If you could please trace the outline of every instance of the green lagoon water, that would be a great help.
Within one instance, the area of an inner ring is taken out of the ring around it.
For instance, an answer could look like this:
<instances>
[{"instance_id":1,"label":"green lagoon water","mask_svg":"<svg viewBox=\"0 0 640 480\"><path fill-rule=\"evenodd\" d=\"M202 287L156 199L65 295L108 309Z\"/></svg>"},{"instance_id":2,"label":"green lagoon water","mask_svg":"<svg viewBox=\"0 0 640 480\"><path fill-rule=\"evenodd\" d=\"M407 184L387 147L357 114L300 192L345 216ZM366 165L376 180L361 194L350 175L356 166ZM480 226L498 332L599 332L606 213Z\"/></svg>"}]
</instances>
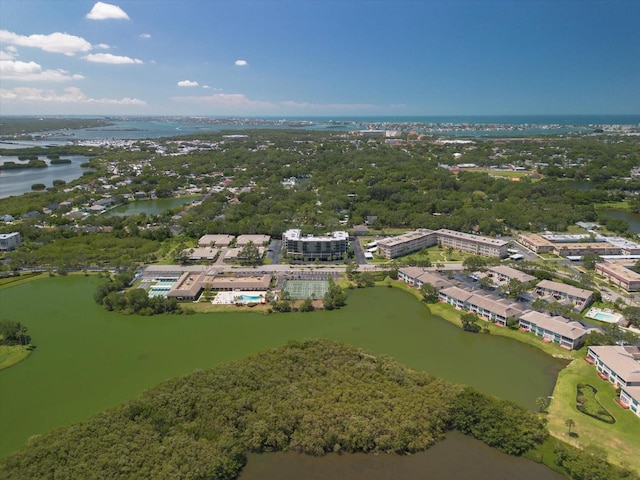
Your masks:
<instances>
[{"instance_id":1,"label":"green lagoon water","mask_svg":"<svg viewBox=\"0 0 640 480\"><path fill-rule=\"evenodd\" d=\"M425 371L453 382L471 385L481 390L534 408L535 398L551 394L558 372L564 364L534 348L509 339L467 333L430 313L427 308L406 292L385 287L349 291L348 306L338 311L263 315L256 313L227 313L145 317L125 316L106 311L94 304L92 294L100 279L94 277L70 276L35 281L0 291L0 317L17 320L27 325L37 348L25 361L0 372L0 456L21 447L29 437L78 420L137 396L144 390L168 378L207 368L269 348L280 346L289 340L324 337L344 341L378 354L387 354L412 368Z\"/></svg>"},{"instance_id":2,"label":"green lagoon water","mask_svg":"<svg viewBox=\"0 0 640 480\"><path fill-rule=\"evenodd\" d=\"M120 205L108 211L106 214L112 216L127 216L143 213L153 215L159 215L168 210L185 205L194 201L196 197L179 197L175 198L163 198L147 200L138 200Z\"/></svg>"}]
</instances>

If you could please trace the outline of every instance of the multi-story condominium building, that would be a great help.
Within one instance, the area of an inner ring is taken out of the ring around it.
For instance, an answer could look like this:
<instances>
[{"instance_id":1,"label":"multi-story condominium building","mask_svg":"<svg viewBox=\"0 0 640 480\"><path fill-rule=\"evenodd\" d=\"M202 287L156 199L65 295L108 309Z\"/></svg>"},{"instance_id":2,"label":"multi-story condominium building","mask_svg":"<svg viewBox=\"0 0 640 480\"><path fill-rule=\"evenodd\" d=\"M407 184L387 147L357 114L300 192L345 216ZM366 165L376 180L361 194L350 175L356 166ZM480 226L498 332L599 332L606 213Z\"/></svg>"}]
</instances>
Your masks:
<instances>
[{"instance_id":1,"label":"multi-story condominium building","mask_svg":"<svg viewBox=\"0 0 640 480\"><path fill-rule=\"evenodd\" d=\"M21 239L21 234L18 232L13 232L11 233L6 233L0 234L0 251L8 251L13 250L18 247L22 244Z\"/></svg>"},{"instance_id":2,"label":"multi-story condominium building","mask_svg":"<svg viewBox=\"0 0 640 480\"><path fill-rule=\"evenodd\" d=\"M583 345L588 334L588 330L583 325L578 322L570 320L560 316L550 316L540 312L534 311L530 311L519 317L519 323L520 329L531 332L540 337L545 341L555 343L566 349L578 349Z\"/></svg>"},{"instance_id":3,"label":"multi-story condominium building","mask_svg":"<svg viewBox=\"0 0 640 480\"><path fill-rule=\"evenodd\" d=\"M441 229L436 231L438 242L444 247L451 247L457 250L482 256L502 258L506 257L508 253L508 241L476 235L464 233L446 229Z\"/></svg>"},{"instance_id":4,"label":"multi-story condominium building","mask_svg":"<svg viewBox=\"0 0 640 480\"><path fill-rule=\"evenodd\" d=\"M542 297L550 297L555 301L566 301L572 303L575 309L582 312L592 301L594 292L592 291L548 280L541 280L536 286L536 294Z\"/></svg>"},{"instance_id":5,"label":"multi-story condominium building","mask_svg":"<svg viewBox=\"0 0 640 480\"><path fill-rule=\"evenodd\" d=\"M381 256L388 259L392 259L415 252L428 247L436 245L438 242L437 236L435 231L427 229L418 229L418 230L382 240L377 243L378 251Z\"/></svg>"},{"instance_id":6,"label":"multi-story condominium building","mask_svg":"<svg viewBox=\"0 0 640 480\"><path fill-rule=\"evenodd\" d=\"M640 417L640 349L636 346L619 346L591 346L588 348L587 359L596 366L600 376L621 389L619 400L620 404L628 408Z\"/></svg>"},{"instance_id":7,"label":"multi-story condominium building","mask_svg":"<svg viewBox=\"0 0 640 480\"><path fill-rule=\"evenodd\" d=\"M398 236L388 238L378 242L378 252L382 257L390 259L400 257L440 243L444 247L451 247L458 250L483 256L503 258L507 256L508 241L464 233L446 229L434 231L426 229L420 229Z\"/></svg>"},{"instance_id":8,"label":"multi-story condominium building","mask_svg":"<svg viewBox=\"0 0 640 480\"><path fill-rule=\"evenodd\" d=\"M328 260L340 257L347 252L349 245L349 240L348 233L344 231L335 231L326 236L303 236L300 229L290 229L283 233L283 248L285 253L292 259L305 260Z\"/></svg>"},{"instance_id":9,"label":"multi-story condominium building","mask_svg":"<svg viewBox=\"0 0 640 480\"><path fill-rule=\"evenodd\" d=\"M502 326L506 326L509 319L514 319L519 317L523 313L518 304L502 299L488 295L478 295L456 286L452 287L441 289L439 295L439 300L449 304L458 309L467 311L475 314L484 319L495 323Z\"/></svg>"},{"instance_id":10,"label":"multi-story condominium building","mask_svg":"<svg viewBox=\"0 0 640 480\"><path fill-rule=\"evenodd\" d=\"M602 262L595 265L596 272L607 278L610 282L630 292L640 290L640 274L620 264L616 263Z\"/></svg>"},{"instance_id":11,"label":"multi-story condominium building","mask_svg":"<svg viewBox=\"0 0 640 480\"><path fill-rule=\"evenodd\" d=\"M536 280L536 277L532 276L514 268L510 267L506 265L500 265L487 268L487 272L489 276L499 283L508 282L512 279L517 280L523 283L528 283Z\"/></svg>"},{"instance_id":12,"label":"multi-story condominium building","mask_svg":"<svg viewBox=\"0 0 640 480\"><path fill-rule=\"evenodd\" d=\"M552 242L541 236L536 234L530 233L522 233L517 236L518 242L531 250L536 253L547 253L551 251L555 246Z\"/></svg>"},{"instance_id":13,"label":"multi-story condominium building","mask_svg":"<svg viewBox=\"0 0 640 480\"><path fill-rule=\"evenodd\" d=\"M565 257L570 256L581 256L590 253L601 255L617 255L621 254L621 248L606 242L579 242L575 243L557 243L554 247L554 253L559 256Z\"/></svg>"}]
</instances>

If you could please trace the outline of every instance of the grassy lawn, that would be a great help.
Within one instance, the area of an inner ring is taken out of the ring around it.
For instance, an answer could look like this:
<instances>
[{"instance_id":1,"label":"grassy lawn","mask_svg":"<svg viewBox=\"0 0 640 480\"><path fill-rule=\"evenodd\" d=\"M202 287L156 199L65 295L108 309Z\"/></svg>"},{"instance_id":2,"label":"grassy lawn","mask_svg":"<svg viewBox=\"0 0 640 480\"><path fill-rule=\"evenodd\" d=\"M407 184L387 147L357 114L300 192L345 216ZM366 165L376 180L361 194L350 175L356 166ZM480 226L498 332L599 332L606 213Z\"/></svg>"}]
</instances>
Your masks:
<instances>
[{"instance_id":1,"label":"grassy lawn","mask_svg":"<svg viewBox=\"0 0 640 480\"><path fill-rule=\"evenodd\" d=\"M549 408L548 425L549 430L552 435L574 446L583 447L591 445L598 445L607 451L609 460L617 464L627 463L635 472L640 472L640 419L628 410L624 410L615 402L616 391L609 383L599 378L594 367L586 362L581 358L576 358L569 366L560 372ZM596 397L600 403L616 420L615 424L610 425L590 417L578 411L576 407L576 401L577 386L580 383L590 384L598 390ZM565 423L568 418L574 420L575 426L571 429L577 436L569 436Z\"/></svg>"},{"instance_id":2,"label":"grassy lawn","mask_svg":"<svg viewBox=\"0 0 640 480\"><path fill-rule=\"evenodd\" d=\"M0 370L7 368L23 360L31 353L31 349L25 346L18 345L10 346L4 345L0 345Z\"/></svg>"},{"instance_id":3,"label":"grassy lawn","mask_svg":"<svg viewBox=\"0 0 640 480\"><path fill-rule=\"evenodd\" d=\"M631 205L625 201L620 201L618 202L610 202L606 203L594 204L594 207L596 210L601 209L608 209L623 210L628 211L631 209Z\"/></svg>"}]
</instances>

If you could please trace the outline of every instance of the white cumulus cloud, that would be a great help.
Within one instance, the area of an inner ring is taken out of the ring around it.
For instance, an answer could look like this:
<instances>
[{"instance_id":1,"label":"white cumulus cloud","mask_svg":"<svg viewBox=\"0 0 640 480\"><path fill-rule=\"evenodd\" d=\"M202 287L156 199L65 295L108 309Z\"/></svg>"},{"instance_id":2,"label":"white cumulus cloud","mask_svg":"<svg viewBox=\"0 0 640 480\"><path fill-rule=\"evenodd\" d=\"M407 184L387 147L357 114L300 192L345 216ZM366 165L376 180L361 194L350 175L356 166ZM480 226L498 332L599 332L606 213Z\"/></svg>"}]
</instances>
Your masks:
<instances>
[{"instance_id":1,"label":"white cumulus cloud","mask_svg":"<svg viewBox=\"0 0 640 480\"><path fill-rule=\"evenodd\" d=\"M99 53L97 54L90 54L83 57L82 58L88 61L96 63L117 64L143 64L144 62L138 59L133 59L129 57L125 56L119 56L107 53Z\"/></svg>"},{"instance_id":2,"label":"white cumulus cloud","mask_svg":"<svg viewBox=\"0 0 640 480\"><path fill-rule=\"evenodd\" d=\"M238 59L240 60L236 60L235 63L236 66L247 66L248 64L249 63L245 60Z\"/></svg>"},{"instance_id":3,"label":"white cumulus cloud","mask_svg":"<svg viewBox=\"0 0 640 480\"><path fill-rule=\"evenodd\" d=\"M81 75L77 74L70 74L66 71L61 69L51 70L43 70L41 66L35 62L27 62L8 60L0 60L0 76L5 80L32 81L60 81L81 80L85 78Z\"/></svg>"},{"instance_id":4,"label":"white cumulus cloud","mask_svg":"<svg viewBox=\"0 0 640 480\"><path fill-rule=\"evenodd\" d=\"M185 80L181 80L183 81L179 81L177 84L178 87L195 87L199 86L199 85L197 81Z\"/></svg>"},{"instance_id":5,"label":"white cumulus cloud","mask_svg":"<svg viewBox=\"0 0 640 480\"><path fill-rule=\"evenodd\" d=\"M151 34L145 33L143 33L139 35L140 38L145 39L149 39L151 38Z\"/></svg>"},{"instance_id":6,"label":"white cumulus cloud","mask_svg":"<svg viewBox=\"0 0 640 480\"><path fill-rule=\"evenodd\" d=\"M0 51L0 60L10 60L15 58L15 53L8 50L4 51Z\"/></svg>"},{"instance_id":7,"label":"white cumulus cloud","mask_svg":"<svg viewBox=\"0 0 640 480\"><path fill-rule=\"evenodd\" d=\"M57 32L48 35L36 34L27 36L21 35L5 30L0 30L0 42L15 45L42 49L47 52L60 53L70 56L83 52L87 52L92 49L92 45L83 38L65 33Z\"/></svg>"},{"instance_id":8,"label":"white cumulus cloud","mask_svg":"<svg viewBox=\"0 0 640 480\"><path fill-rule=\"evenodd\" d=\"M48 90L33 88L19 87L11 90L5 89L0 89L0 100L11 104L26 103L40 103L49 104L53 103L64 104L107 105L133 105L137 106L146 105L145 101L139 99L126 97L121 99L105 98L93 98L89 97L76 87L69 87L64 89L62 93L52 90Z\"/></svg>"},{"instance_id":9,"label":"white cumulus cloud","mask_svg":"<svg viewBox=\"0 0 640 480\"><path fill-rule=\"evenodd\" d=\"M126 12L119 7L119 6L102 2L97 2L86 16L87 19L96 20L121 19L128 20L130 19Z\"/></svg>"}]
</instances>

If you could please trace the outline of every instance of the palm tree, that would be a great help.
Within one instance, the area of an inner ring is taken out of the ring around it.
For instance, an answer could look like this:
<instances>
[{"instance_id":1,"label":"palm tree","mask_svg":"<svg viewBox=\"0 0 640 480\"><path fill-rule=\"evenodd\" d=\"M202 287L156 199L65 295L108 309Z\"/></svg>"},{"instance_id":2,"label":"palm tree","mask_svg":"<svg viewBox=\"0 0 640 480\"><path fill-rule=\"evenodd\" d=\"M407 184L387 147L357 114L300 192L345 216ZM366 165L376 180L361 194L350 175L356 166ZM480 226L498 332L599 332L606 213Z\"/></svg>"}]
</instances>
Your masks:
<instances>
[{"instance_id":1,"label":"palm tree","mask_svg":"<svg viewBox=\"0 0 640 480\"><path fill-rule=\"evenodd\" d=\"M575 421L572 419L567 419L565 422L565 424L568 428L568 435L571 435L571 430L575 425Z\"/></svg>"},{"instance_id":2,"label":"palm tree","mask_svg":"<svg viewBox=\"0 0 640 480\"><path fill-rule=\"evenodd\" d=\"M542 397L538 397L535 402L537 407L538 407L540 412L543 412L547 406L548 404L548 402L546 398Z\"/></svg>"}]
</instances>

